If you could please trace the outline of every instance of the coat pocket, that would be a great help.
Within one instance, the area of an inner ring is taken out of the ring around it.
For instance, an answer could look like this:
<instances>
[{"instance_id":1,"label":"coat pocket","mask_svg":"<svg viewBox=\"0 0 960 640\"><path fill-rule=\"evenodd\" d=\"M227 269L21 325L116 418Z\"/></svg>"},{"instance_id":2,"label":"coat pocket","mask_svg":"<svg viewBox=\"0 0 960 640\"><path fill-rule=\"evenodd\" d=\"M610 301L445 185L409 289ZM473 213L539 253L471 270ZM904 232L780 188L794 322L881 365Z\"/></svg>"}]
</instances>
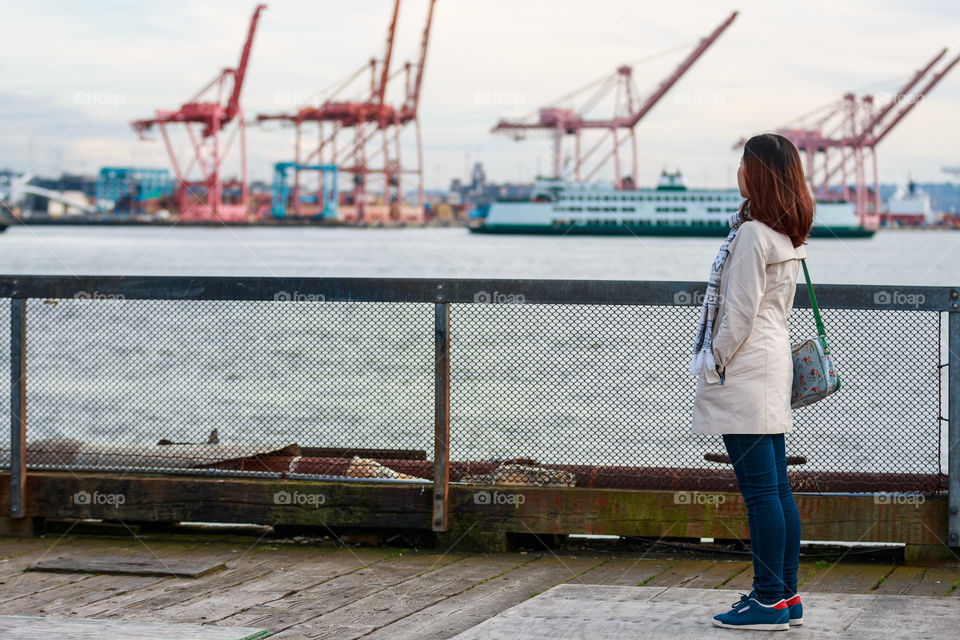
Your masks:
<instances>
[{"instance_id":1,"label":"coat pocket","mask_svg":"<svg viewBox=\"0 0 960 640\"><path fill-rule=\"evenodd\" d=\"M753 376L758 372L763 373L766 366L767 350L763 344L754 344L750 342L744 342L728 359L721 368L726 380L735 377Z\"/></svg>"},{"instance_id":2,"label":"coat pocket","mask_svg":"<svg viewBox=\"0 0 960 640\"><path fill-rule=\"evenodd\" d=\"M719 373L715 370L705 370L703 373L704 382L707 384L720 384L721 380Z\"/></svg>"}]
</instances>

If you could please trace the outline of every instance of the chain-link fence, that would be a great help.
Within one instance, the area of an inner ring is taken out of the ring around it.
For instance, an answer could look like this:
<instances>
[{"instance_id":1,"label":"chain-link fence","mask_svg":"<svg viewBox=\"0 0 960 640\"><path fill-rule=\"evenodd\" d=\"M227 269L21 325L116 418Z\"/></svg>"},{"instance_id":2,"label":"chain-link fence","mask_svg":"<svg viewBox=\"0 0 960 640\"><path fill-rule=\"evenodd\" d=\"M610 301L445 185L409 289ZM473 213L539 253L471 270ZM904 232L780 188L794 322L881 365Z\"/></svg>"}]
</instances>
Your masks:
<instances>
[{"instance_id":1,"label":"chain-link fence","mask_svg":"<svg viewBox=\"0 0 960 640\"><path fill-rule=\"evenodd\" d=\"M605 306L461 304L451 310L452 397L451 456L454 461L522 459L575 473L578 485L673 489L724 489L736 486L729 463L715 461L726 453L720 436L692 433L691 416L696 380L688 371L691 344L700 309L693 306ZM939 314L931 312L829 309L822 312L842 380L842 390L820 402L794 411L794 431L786 437L794 485L797 489L840 491L932 491L940 489L938 354ZM790 319L793 343L816 335L812 311L795 309ZM489 465L470 471L490 473Z\"/></svg>"},{"instance_id":2,"label":"chain-link fence","mask_svg":"<svg viewBox=\"0 0 960 640\"><path fill-rule=\"evenodd\" d=\"M27 468L163 473L268 474L272 476L432 480L434 471L435 368L434 299L417 292L414 280L392 290L386 280L375 295L274 294L271 299L193 299L188 295L138 299L117 293L62 297L62 286L49 297L27 296ZM719 436L693 434L689 425L696 381L686 368L700 307L669 294L691 283L659 283L663 291L647 303L587 304L558 292L501 300L466 295L445 297L450 312L450 480L455 482L668 489L733 489L736 485ZM819 403L794 411L795 429L787 438L794 487L811 491L937 491L945 488L940 451L940 310L841 305L830 308L830 295L822 296L824 323L843 381L842 390ZM794 342L816 332L810 308L797 307L789 320ZM1 331L0 346L8 372L10 332ZM9 436L2 441L0 464L10 467ZM0 303L0 320L9 328L9 299ZM846 295L842 285L826 286L838 300ZM3 375L0 390L10 397L9 375ZM9 406L0 409L9 425Z\"/></svg>"}]
</instances>

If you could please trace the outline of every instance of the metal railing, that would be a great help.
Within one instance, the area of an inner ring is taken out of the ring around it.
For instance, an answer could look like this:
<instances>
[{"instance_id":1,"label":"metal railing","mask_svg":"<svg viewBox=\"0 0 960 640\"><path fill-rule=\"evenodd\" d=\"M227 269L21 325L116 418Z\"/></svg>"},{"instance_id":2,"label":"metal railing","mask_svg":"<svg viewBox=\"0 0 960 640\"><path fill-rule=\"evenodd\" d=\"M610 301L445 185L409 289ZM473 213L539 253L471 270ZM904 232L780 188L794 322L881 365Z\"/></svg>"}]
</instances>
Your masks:
<instances>
[{"instance_id":1,"label":"metal railing","mask_svg":"<svg viewBox=\"0 0 960 640\"><path fill-rule=\"evenodd\" d=\"M31 469L152 473L181 473L422 483L433 483L436 529L445 528L447 483L520 483L636 489L731 489L736 486L719 438L690 432L690 414L696 381L686 368L705 284L693 282L332 278L32 277L0 277L0 317L12 327L2 351L9 354L11 440L0 444L0 466L11 469L11 516L21 515L24 474ZM949 545L960 546L960 312L957 288L820 284L816 291L844 387L838 394L794 412L795 426L787 441L794 489L814 492L949 491ZM790 322L793 340L810 337L815 331L805 287L798 286Z\"/></svg>"}]
</instances>

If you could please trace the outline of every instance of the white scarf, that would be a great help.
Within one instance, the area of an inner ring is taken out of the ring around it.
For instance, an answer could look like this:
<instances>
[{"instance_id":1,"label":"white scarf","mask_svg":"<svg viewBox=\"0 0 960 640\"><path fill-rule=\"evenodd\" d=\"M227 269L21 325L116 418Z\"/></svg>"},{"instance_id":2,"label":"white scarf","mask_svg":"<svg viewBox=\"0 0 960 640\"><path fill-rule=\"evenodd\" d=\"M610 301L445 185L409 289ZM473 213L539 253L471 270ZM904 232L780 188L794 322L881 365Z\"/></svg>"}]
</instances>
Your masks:
<instances>
[{"instance_id":1,"label":"white scarf","mask_svg":"<svg viewBox=\"0 0 960 640\"><path fill-rule=\"evenodd\" d=\"M716 363L712 348L712 329L717 313L720 276L724 264L729 254L729 246L736 236L741 225L744 221L749 220L749 201L745 200L741 205L738 211L729 217L730 231L720 247L713 263L700 315L690 366L690 372L694 375L699 375L700 371L715 371Z\"/></svg>"}]
</instances>

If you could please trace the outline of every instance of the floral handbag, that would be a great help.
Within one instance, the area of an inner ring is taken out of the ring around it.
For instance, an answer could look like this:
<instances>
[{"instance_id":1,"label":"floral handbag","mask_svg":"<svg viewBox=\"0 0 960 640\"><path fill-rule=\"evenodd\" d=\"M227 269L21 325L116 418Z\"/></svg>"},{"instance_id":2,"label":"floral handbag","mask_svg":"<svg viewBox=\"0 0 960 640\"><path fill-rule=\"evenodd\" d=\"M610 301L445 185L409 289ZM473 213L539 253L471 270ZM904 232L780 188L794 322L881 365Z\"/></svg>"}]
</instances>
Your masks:
<instances>
[{"instance_id":1,"label":"floral handbag","mask_svg":"<svg viewBox=\"0 0 960 640\"><path fill-rule=\"evenodd\" d=\"M840 389L841 385L826 339L824 328L805 261L801 259L802 265L808 289L809 296L817 327L817 336L792 346L792 354L794 366L794 374L791 401L791 407L796 408L811 404Z\"/></svg>"}]
</instances>

